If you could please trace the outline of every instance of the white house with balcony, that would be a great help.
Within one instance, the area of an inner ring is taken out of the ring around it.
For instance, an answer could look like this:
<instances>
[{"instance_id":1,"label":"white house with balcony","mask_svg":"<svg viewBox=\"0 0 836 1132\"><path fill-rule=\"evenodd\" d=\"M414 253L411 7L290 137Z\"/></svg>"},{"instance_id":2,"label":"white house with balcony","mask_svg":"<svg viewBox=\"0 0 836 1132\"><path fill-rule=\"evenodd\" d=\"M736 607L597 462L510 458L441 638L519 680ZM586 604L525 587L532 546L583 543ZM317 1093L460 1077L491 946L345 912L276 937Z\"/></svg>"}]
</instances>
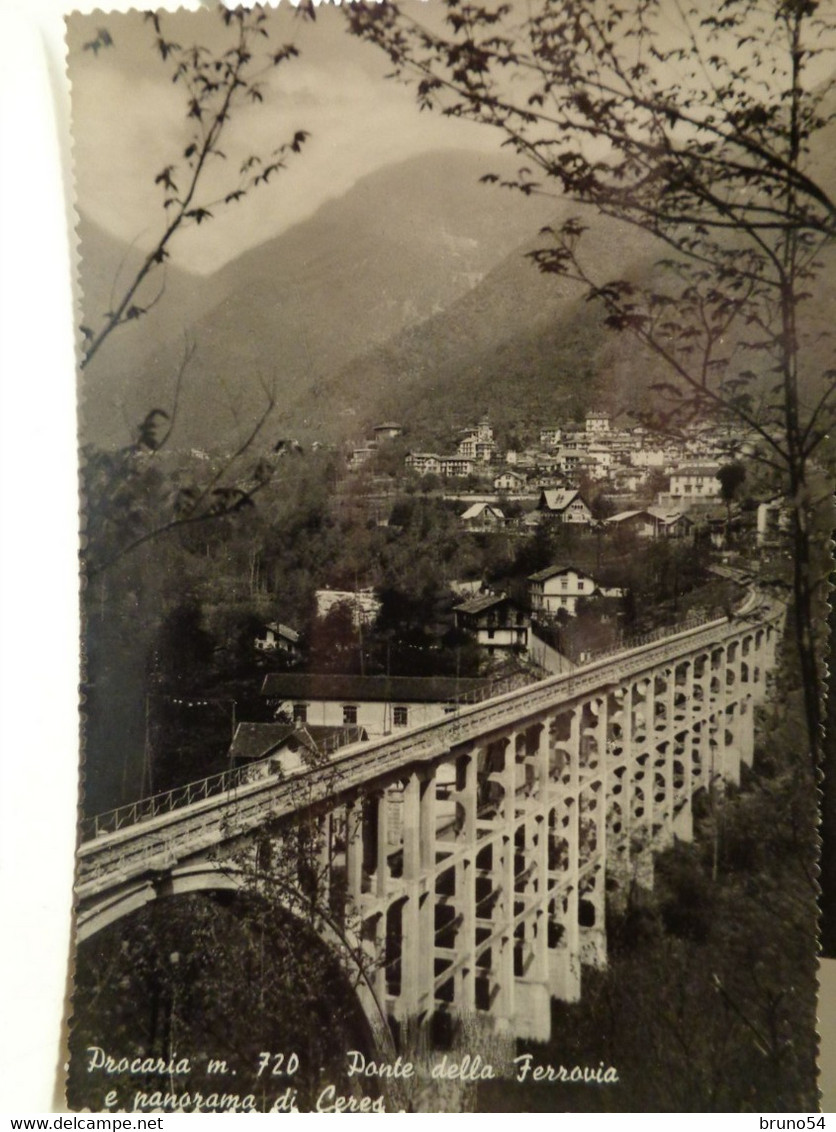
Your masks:
<instances>
[{"instance_id":1,"label":"white house with balcony","mask_svg":"<svg viewBox=\"0 0 836 1132\"><path fill-rule=\"evenodd\" d=\"M591 522L592 516L590 509L577 489L546 489L541 491L538 506L539 511L561 522L587 525Z\"/></svg>"},{"instance_id":2,"label":"white house with balcony","mask_svg":"<svg viewBox=\"0 0 836 1132\"><path fill-rule=\"evenodd\" d=\"M474 472L475 462L473 458L465 457L458 455L452 456L444 456L440 458L440 472L443 477L448 478L466 477Z\"/></svg>"},{"instance_id":3,"label":"white house with balcony","mask_svg":"<svg viewBox=\"0 0 836 1132\"><path fill-rule=\"evenodd\" d=\"M671 472L668 496L673 500L692 501L715 500L720 496L721 485L718 476L718 466L713 464L684 466Z\"/></svg>"},{"instance_id":4,"label":"white house with balcony","mask_svg":"<svg viewBox=\"0 0 836 1132\"><path fill-rule=\"evenodd\" d=\"M552 565L528 577L528 586L529 600L532 612L536 616L552 617L562 610L572 616L576 615L578 600L594 596L598 588L593 578L583 571L571 566Z\"/></svg>"},{"instance_id":5,"label":"white house with balcony","mask_svg":"<svg viewBox=\"0 0 836 1132\"><path fill-rule=\"evenodd\" d=\"M509 650L524 651L528 649L530 620L523 610L519 609L505 594L487 594L475 597L454 608L456 627L475 635L477 642L491 654Z\"/></svg>"},{"instance_id":6,"label":"white house with balcony","mask_svg":"<svg viewBox=\"0 0 836 1132\"><path fill-rule=\"evenodd\" d=\"M433 473L440 474L441 470L441 459L438 454L429 452L415 452L408 453L404 460L406 467L411 468L420 475Z\"/></svg>"}]
</instances>

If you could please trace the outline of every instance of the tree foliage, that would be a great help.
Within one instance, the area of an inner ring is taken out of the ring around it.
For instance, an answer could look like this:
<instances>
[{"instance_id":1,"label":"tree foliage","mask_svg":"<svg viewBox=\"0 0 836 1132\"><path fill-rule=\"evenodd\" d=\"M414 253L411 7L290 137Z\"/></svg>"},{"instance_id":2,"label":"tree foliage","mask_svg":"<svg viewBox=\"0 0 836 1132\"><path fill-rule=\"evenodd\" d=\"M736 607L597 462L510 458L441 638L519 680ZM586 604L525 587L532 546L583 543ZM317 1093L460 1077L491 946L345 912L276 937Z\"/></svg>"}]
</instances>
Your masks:
<instances>
[{"instance_id":1,"label":"tree foliage","mask_svg":"<svg viewBox=\"0 0 836 1132\"><path fill-rule=\"evenodd\" d=\"M289 1085L295 1090L297 1109L311 1112L325 1083L343 1084L346 1048L367 1048L368 1034L350 984L337 959L319 939L312 925L289 912L285 900L251 886L235 897L196 895L162 901L115 925L80 948L76 974L68 1099L73 1108L102 1109L105 1092L116 1084L129 1111L134 1092L254 1094L257 1111L267 1111ZM165 1073L151 1073L138 1078L103 1081L101 1075L87 1072L89 1047L106 1045L117 1056L164 1059L188 1056L194 1071L187 1077L170 1079ZM259 1072L261 1051L295 1053L300 1065L293 1074L277 1077ZM226 1059L236 1075L214 1080L206 1075L209 1058Z\"/></svg>"},{"instance_id":2,"label":"tree foliage","mask_svg":"<svg viewBox=\"0 0 836 1132\"><path fill-rule=\"evenodd\" d=\"M718 7L653 0L626 6L611 0L540 1L523 10L510 4L486 5L445 0L442 29L422 23L411 6L356 2L348 12L351 30L389 55L394 76L414 84L419 107L494 126L525 163L508 186L526 194L547 192L578 203L583 210L542 233L548 239L531 255L540 271L576 281L603 310L612 330L633 335L667 369L648 423L672 432L697 419L735 420L745 426L761 457L780 469L794 524L794 629L804 668L809 742L815 753L820 745L820 689L817 649L817 571L810 471L833 416L836 370L823 328L809 312L836 228L836 203L817 173L834 118L832 65L836 36L829 6L812 0L728 0ZM599 278L584 254L584 235L598 213L643 230L659 250L658 270L650 280Z\"/></svg>"}]
</instances>

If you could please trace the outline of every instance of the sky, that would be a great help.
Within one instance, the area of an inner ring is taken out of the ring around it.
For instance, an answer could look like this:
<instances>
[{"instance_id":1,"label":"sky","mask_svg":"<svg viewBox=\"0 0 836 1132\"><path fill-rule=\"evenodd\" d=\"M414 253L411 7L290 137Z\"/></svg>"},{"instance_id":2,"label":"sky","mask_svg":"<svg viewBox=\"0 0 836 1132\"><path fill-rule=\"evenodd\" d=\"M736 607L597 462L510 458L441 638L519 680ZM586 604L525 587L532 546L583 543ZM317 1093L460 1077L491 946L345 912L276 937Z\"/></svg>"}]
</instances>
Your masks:
<instances>
[{"instance_id":1,"label":"sky","mask_svg":"<svg viewBox=\"0 0 836 1132\"><path fill-rule=\"evenodd\" d=\"M382 51L347 34L345 17L338 7L319 5L315 22L300 20L288 5L269 10L265 50L293 41L301 55L271 73L263 104L240 106L222 143L229 160L217 163L205 185L210 199L226 194L243 157L255 152L268 154L300 128L312 135L301 156L274 182L233 207L214 211L213 222L179 233L169 249L175 263L198 273L211 273L232 258L313 214L328 199L342 195L364 176L389 163L443 148L464 148L496 154L502 137L489 127L417 110L412 89L384 77L391 64ZM172 62L163 62L154 46L152 25L136 12L73 14L68 21L68 70L72 86L73 152L78 206L85 214L122 241L148 250L162 223L162 192L153 179L164 167L178 162L191 136L182 86L171 84ZM185 46L198 42L220 49L232 39L214 8L169 13L164 17L167 37ZM658 29L662 46L683 45L679 0L662 0ZM423 24L440 26L440 6L407 0ZM114 44L95 52L84 47L104 25ZM836 11L834 0L824 0L823 9Z\"/></svg>"},{"instance_id":2,"label":"sky","mask_svg":"<svg viewBox=\"0 0 836 1132\"><path fill-rule=\"evenodd\" d=\"M346 33L344 16L336 7L320 8L315 23L300 20L287 7L269 12L267 48L294 41L301 55L272 72L264 103L241 107L222 146L229 158L215 172L224 188L249 152L269 153L300 128L310 132L310 141L279 178L235 206L218 212L212 222L179 234L171 246L172 258L179 266L209 274L235 256L308 217L326 200L344 194L362 177L387 164L442 148L466 148L496 153L500 139L490 128L417 111L412 90L384 77L390 65L382 52ZM171 83L172 63L163 63L153 45L153 30L139 12L121 14L72 15L68 24L68 54L72 96L75 177L78 205L92 220L123 241L147 248L161 223L162 191L153 181L159 171L178 160L190 138L182 87ZM184 45L196 42L219 45L228 34L214 11L169 14L166 35ZM83 47L105 25L115 43L96 53Z\"/></svg>"}]
</instances>

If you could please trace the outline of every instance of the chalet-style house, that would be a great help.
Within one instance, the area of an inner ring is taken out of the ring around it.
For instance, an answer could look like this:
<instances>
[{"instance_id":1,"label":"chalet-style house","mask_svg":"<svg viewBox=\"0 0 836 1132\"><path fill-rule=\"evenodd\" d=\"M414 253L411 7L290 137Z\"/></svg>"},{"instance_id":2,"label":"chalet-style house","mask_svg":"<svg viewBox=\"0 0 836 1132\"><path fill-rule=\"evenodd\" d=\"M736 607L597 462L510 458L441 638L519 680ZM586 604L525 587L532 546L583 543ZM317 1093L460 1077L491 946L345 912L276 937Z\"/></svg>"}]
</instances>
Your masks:
<instances>
[{"instance_id":1,"label":"chalet-style house","mask_svg":"<svg viewBox=\"0 0 836 1132\"><path fill-rule=\"evenodd\" d=\"M270 673L264 679L262 693L276 712L288 717L298 725L336 727L361 727L372 737L432 722L455 710L460 699L486 688L489 682L481 679L445 677L363 676L332 674Z\"/></svg>"},{"instance_id":2,"label":"chalet-style house","mask_svg":"<svg viewBox=\"0 0 836 1132\"><path fill-rule=\"evenodd\" d=\"M403 426L396 422L385 422L374 427L374 435L376 440L394 439L402 435L403 431Z\"/></svg>"},{"instance_id":3,"label":"chalet-style house","mask_svg":"<svg viewBox=\"0 0 836 1132\"><path fill-rule=\"evenodd\" d=\"M264 652L282 652L294 659L299 659L301 652L299 641L299 633L287 626L278 622L270 622L265 625L261 633L255 640L254 644L257 649Z\"/></svg>"},{"instance_id":4,"label":"chalet-style house","mask_svg":"<svg viewBox=\"0 0 836 1132\"><path fill-rule=\"evenodd\" d=\"M670 510L660 507L652 506L642 509L624 511L610 517L605 522L610 529L628 531L640 538L680 538L692 534L694 524L690 518L679 509Z\"/></svg>"},{"instance_id":5,"label":"chalet-style house","mask_svg":"<svg viewBox=\"0 0 836 1132\"><path fill-rule=\"evenodd\" d=\"M524 650L528 649L530 618L504 594L487 594L475 597L454 607L456 627L475 635L479 645L487 649L490 654L511 650Z\"/></svg>"},{"instance_id":6,"label":"chalet-style house","mask_svg":"<svg viewBox=\"0 0 836 1132\"><path fill-rule=\"evenodd\" d=\"M342 747L369 739L366 731L360 727L328 727L306 726L302 724L275 721L271 722L238 722L228 754L230 764L233 768L268 759L285 773L291 773L304 767L323 754L327 754Z\"/></svg>"},{"instance_id":7,"label":"chalet-style house","mask_svg":"<svg viewBox=\"0 0 836 1132\"><path fill-rule=\"evenodd\" d=\"M494 490L499 491L506 492L510 491L515 492L524 491L527 481L526 476L512 470L506 470L496 477L493 481Z\"/></svg>"},{"instance_id":8,"label":"chalet-style house","mask_svg":"<svg viewBox=\"0 0 836 1132\"><path fill-rule=\"evenodd\" d=\"M575 567L554 565L534 573L528 579L529 602L534 616L552 617L562 610L572 616L576 614L578 600L591 597L596 593L597 585L591 576Z\"/></svg>"},{"instance_id":9,"label":"chalet-style house","mask_svg":"<svg viewBox=\"0 0 836 1132\"><path fill-rule=\"evenodd\" d=\"M505 526L506 520L505 516L501 509L494 504L486 502L480 502L472 505L460 516L461 522L468 530L480 532L497 530Z\"/></svg>"},{"instance_id":10,"label":"chalet-style house","mask_svg":"<svg viewBox=\"0 0 836 1132\"><path fill-rule=\"evenodd\" d=\"M540 494L538 509L551 518L564 523L571 523L589 525L592 519L592 515L590 509L577 489L544 489Z\"/></svg>"}]
</instances>

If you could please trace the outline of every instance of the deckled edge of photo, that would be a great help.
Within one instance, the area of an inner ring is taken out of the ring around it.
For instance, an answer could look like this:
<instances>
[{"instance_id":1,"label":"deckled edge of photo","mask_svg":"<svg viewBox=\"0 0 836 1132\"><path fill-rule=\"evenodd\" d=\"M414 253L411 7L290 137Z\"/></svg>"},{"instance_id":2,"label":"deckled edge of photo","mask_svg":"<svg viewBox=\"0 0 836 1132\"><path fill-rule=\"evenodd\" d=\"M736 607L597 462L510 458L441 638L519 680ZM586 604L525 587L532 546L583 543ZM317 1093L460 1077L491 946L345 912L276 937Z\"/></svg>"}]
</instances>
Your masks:
<instances>
[{"instance_id":1,"label":"deckled edge of photo","mask_svg":"<svg viewBox=\"0 0 836 1132\"><path fill-rule=\"evenodd\" d=\"M78 228L79 218L75 208L75 188L68 62L65 51L62 88L55 70L55 59L47 59L47 69L50 73L52 105L58 138L60 164L62 172L72 291L72 310L76 365L80 356L78 331L83 299L80 277L81 252ZM824 1102L836 1104L836 1050L825 1045L821 1028L822 1019L836 1017L836 960L824 960L835 971L819 972L819 1088L823 1111L829 1111ZM66 1111L64 1058L72 1022L72 1001L74 958L73 929L70 925L68 932L63 1022L59 1039L60 1058L56 1069L53 1111ZM826 725L834 720L834 699L828 693L833 678L830 653L827 649L824 654L821 695L825 708L825 760L835 759L833 732ZM84 787L84 711L83 696L79 690L78 739L76 813L76 847ZM104 24L109 17L139 10L135 4L110 8L75 9L63 16L65 35L67 24L75 18L100 18ZM74 430L83 423L85 400L83 377L76 367L76 387L77 408ZM157 4L158 9L168 11L195 11L216 5L197 2L193 4ZM82 554L85 514L84 499L79 486L78 505L80 548ZM836 612L830 595L827 600L830 612L831 638L836 637ZM79 656L76 672L76 687L83 678L83 656ZM818 790L819 822L826 797L820 785ZM83 562L78 577L79 588L84 586ZM823 846L820 833L816 839L819 855ZM832 568L835 543L830 542ZM278 4L266 4L265 7L276 8ZM64 130L66 116L68 129Z\"/></svg>"},{"instance_id":2,"label":"deckled edge of photo","mask_svg":"<svg viewBox=\"0 0 836 1132\"><path fill-rule=\"evenodd\" d=\"M76 774L77 783L73 861L72 916L67 956L63 1017L60 1036L61 1057L56 1068L54 1091L54 1110L69 1112L66 1095L70 1036L73 1023L73 1005L76 952L76 903L77 851L80 843L85 783L85 716L83 687L85 667L80 609L85 583L84 557L86 513L82 479L83 461L80 439L84 432L86 394L81 362L83 342L82 324L84 319L80 217L76 207L77 191L69 52L67 36L71 22L82 19L106 27L108 20L143 11L136 4L117 1L114 6L106 10L99 7L77 7L63 14L63 93L66 103L67 128L61 141L64 160L64 191L71 270L76 410L75 425L77 466L76 479L78 502L78 578L79 626L77 672L78 710ZM155 9L168 12L196 12L217 7L208 0L196 0L192 3L167 3L163 0Z\"/></svg>"}]
</instances>

